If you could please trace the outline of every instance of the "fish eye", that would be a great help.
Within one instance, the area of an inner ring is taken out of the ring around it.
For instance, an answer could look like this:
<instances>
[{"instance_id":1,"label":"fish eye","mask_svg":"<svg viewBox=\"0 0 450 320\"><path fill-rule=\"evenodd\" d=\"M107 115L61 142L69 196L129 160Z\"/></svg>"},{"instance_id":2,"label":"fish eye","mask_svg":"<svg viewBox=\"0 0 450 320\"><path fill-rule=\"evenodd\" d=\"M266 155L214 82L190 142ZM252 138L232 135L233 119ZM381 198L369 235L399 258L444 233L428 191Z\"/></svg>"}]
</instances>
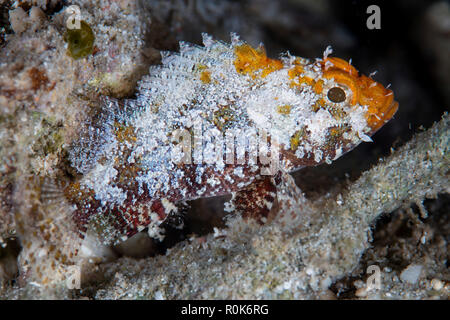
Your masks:
<instances>
[{"instance_id":1,"label":"fish eye","mask_svg":"<svg viewBox=\"0 0 450 320\"><path fill-rule=\"evenodd\" d=\"M346 94L344 90L342 88L338 87L334 87L330 89L329 88L327 95L328 99L333 102L335 103L339 103L345 101L346 99Z\"/></svg>"}]
</instances>

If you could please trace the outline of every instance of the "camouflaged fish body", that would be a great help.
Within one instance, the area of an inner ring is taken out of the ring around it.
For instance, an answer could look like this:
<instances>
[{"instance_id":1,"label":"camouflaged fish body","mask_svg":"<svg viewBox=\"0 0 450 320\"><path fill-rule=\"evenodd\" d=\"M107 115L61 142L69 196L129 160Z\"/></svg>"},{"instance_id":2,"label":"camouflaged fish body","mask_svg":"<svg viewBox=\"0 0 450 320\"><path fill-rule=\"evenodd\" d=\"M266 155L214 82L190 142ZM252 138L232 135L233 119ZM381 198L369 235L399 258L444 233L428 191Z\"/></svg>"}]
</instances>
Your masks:
<instances>
[{"instance_id":1,"label":"camouflaged fish body","mask_svg":"<svg viewBox=\"0 0 450 320\"><path fill-rule=\"evenodd\" d=\"M392 117L397 108L392 92L368 77L360 76L355 68L341 59L326 57L313 61L286 54L279 59L268 59L263 47L253 48L233 35L231 44L221 43L204 34L204 47L180 42L180 53L162 53L162 65L152 67L149 75L140 82L136 99L120 102L106 98L102 114L83 129L79 139L71 148L70 159L73 167L82 175L65 189L66 196L75 206L74 218L82 235L89 224L100 228L113 239L130 236L148 226L151 236L158 236L157 227L169 215L177 212L179 203L193 199L233 193L233 198L228 208L261 220L267 216L275 199L281 172L288 172L306 166L331 162L363 141L371 141L370 136ZM261 145L253 143L262 137L267 138L268 160L277 160L274 172L272 162L260 157ZM180 144L190 138L191 154L186 155ZM244 147L227 149L227 141ZM190 133L181 138L176 132Z\"/></svg>"}]
</instances>

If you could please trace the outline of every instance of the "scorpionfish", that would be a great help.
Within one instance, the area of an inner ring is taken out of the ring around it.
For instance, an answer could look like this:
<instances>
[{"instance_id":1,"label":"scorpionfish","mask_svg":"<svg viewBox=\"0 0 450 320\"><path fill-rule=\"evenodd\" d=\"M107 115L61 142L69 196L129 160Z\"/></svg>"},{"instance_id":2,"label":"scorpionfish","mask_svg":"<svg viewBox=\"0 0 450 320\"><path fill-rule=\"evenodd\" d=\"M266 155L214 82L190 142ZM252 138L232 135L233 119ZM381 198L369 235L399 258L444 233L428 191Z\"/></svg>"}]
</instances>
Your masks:
<instances>
[{"instance_id":1,"label":"scorpionfish","mask_svg":"<svg viewBox=\"0 0 450 320\"><path fill-rule=\"evenodd\" d=\"M103 97L101 112L81 129L80 137L71 147L69 160L78 174L64 190L65 197L73 204L73 216L82 238L90 226L101 230L106 241L121 241L147 228L152 237L163 237L159 225L170 216L179 214L186 201L204 197L232 194L232 199L226 205L226 210L239 212L246 217L252 217L263 223L267 217L277 196L277 186L282 178L281 172L289 173L302 167L330 163L363 141L371 141L371 136L393 117L398 107L392 91L368 77L360 74L351 64L341 59L328 56L329 49L321 59L310 60L285 54L278 59L267 58L263 45L254 48L233 34L230 45L203 34L204 47L182 42L178 53L162 52L162 65L150 67L150 73L139 82L135 99L118 100Z\"/></svg>"}]
</instances>

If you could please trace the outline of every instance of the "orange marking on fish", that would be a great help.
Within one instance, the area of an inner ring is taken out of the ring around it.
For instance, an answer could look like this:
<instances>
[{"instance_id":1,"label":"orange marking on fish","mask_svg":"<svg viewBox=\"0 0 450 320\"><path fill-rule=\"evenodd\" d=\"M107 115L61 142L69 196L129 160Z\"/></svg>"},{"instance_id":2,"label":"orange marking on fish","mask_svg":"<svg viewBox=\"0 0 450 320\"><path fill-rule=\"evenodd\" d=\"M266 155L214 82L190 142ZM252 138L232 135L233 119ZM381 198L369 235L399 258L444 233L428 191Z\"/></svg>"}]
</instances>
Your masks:
<instances>
[{"instance_id":1,"label":"orange marking on fish","mask_svg":"<svg viewBox=\"0 0 450 320\"><path fill-rule=\"evenodd\" d=\"M247 44L242 44L244 45L237 46L234 51L236 55L236 58L234 64L237 72L243 74L248 74L254 78L257 76L257 72L260 71L260 76L263 78L269 74L275 71L279 70L283 68L283 64L280 60L268 58L266 55L264 47L260 46L259 48L255 49Z\"/></svg>"}]
</instances>

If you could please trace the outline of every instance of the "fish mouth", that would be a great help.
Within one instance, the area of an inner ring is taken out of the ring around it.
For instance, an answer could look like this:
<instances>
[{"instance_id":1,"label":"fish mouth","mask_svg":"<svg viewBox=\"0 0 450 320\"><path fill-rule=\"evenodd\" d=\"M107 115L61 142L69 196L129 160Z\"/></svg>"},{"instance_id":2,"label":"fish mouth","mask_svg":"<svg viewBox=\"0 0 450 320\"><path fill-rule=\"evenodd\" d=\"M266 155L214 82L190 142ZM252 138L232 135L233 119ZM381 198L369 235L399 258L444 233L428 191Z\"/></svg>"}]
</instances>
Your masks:
<instances>
[{"instance_id":1,"label":"fish mouth","mask_svg":"<svg viewBox=\"0 0 450 320\"><path fill-rule=\"evenodd\" d=\"M393 99L390 103L386 104L389 107L381 109L381 126L388 122L394 115L398 109L398 102L394 100Z\"/></svg>"},{"instance_id":2,"label":"fish mouth","mask_svg":"<svg viewBox=\"0 0 450 320\"><path fill-rule=\"evenodd\" d=\"M386 111L387 112L385 116L385 121L389 121L394 115L397 112L399 104L397 101L393 100L389 106Z\"/></svg>"},{"instance_id":3,"label":"fish mouth","mask_svg":"<svg viewBox=\"0 0 450 320\"><path fill-rule=\"evenodd\" d=\"M380 108L380 109L377 113L370 116L368 120L369 120L369 126L370 126L372 130L371 129L370 135L374 134L376 132L394 116L397 111L399 106L398 102L392 99L390 102L385 105L386 107Z\"/></svg>"}]
</instances>

